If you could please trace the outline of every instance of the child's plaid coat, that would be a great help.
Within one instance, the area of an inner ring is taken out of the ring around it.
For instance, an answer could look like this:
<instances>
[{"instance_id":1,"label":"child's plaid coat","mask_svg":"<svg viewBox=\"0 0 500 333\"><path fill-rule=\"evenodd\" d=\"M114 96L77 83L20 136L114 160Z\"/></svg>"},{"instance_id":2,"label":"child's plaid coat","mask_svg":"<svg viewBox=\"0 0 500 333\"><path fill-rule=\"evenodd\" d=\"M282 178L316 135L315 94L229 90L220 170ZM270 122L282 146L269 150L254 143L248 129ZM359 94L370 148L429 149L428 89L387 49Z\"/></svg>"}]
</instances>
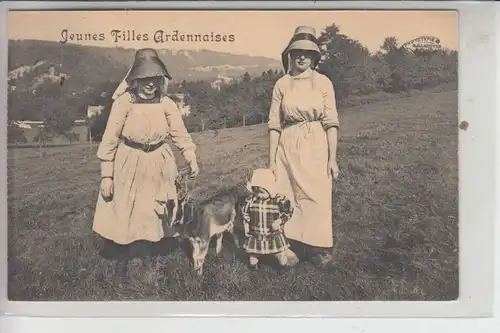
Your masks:
<instances>
[{"instance_id":1,"label":"child's plaid coat","mask_svg":"<svg viewBox=\"0 0 500 333\"><path fill-rule=\"evenodd\" d=\"M276 197L270 197L263 199L253 196L248 197L242 209L243 222L247 224L249 234L243 246L248 253L255 254L272 254L282 252L290 246L284 234L283 226L291 217L293 213L293 208L289 199L278 194ZM273 222L281 218L281 222L278 230L272 230Z\"/></svg>"}]
</instances>

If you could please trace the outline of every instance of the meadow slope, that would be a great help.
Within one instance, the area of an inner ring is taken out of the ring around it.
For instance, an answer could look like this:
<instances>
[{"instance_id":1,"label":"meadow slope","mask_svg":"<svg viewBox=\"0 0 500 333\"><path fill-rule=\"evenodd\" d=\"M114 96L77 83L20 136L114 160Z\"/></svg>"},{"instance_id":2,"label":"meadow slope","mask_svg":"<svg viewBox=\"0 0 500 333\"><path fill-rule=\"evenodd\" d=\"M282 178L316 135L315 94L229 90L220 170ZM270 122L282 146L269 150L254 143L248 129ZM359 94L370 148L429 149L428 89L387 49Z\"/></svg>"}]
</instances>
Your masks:
<instances>
[{"instance_id":1,"label":"meadow slope","mask_svg":"<svg viewBox=\"0 0 500 333\"><path fill-rule=\"evenodd\" d=\"M157 267L141 266L141 259L135 259L131 265L131 283L124 288L113 287L110 277L115 264L99 255L99 238L90 230L99 184L99 165L95 156L96 146L76 146L45 148L41 157L38 149L10 149L8 153L9 217L9 300L101 300L290 300L450 300L458 297L458 183L457 160L457 92L443 92L366 105L340 111L341 126L339 148L340 177L334 184L334 229L338 262L336 268L328 272L320 272L308 263L301 263L287 272L277 272L268 267L258 271L249 271L243 262L236 260L217 264L210 256L204 278L197 279L190 273L188 261L179 247L172 247L159 258ZM223 188L242 182L247 171L266 164L267 132L264 125L205 132L192 135L198 146L201 173L196 183L196 196L204 198Z\"/></svg>"}]
</instances>

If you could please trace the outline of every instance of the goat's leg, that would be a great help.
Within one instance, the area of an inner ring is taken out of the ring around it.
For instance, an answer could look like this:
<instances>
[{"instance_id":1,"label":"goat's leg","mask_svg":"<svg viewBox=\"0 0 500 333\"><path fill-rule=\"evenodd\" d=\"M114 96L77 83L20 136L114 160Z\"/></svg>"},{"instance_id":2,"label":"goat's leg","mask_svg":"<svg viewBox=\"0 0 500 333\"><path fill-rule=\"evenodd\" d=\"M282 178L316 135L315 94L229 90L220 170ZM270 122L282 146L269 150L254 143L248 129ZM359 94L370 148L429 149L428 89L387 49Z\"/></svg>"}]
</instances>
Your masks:
<instances>
[{"instance_id":1,"label":"goat's leg","mask_svg":"<svg viewBox=\"0 0 500 333\"><path fill-rule=\"evenodd\" d=\"M236 248L237 249L239 250L241 246L239 237L235 231L235 229L234 224L231 224L227 229L227 231L231 236L233 239L234 244Z\"/></svg>"},{"instance_id":2,"label":"goat's leg","mask_svg":"<svg viewBox=\"0 0 500 333\"><path fill-rule=\"evenodd\" d=\"M131 258L131 254L130 245L122 245L116 244L118 252L118 256L116 265L115 270L114 278L113 279L115 284L120 287L124 285L127 281L128 275L128 264Z\"/></svg>"},{"instance_id":3,"label":"goat's leg","mask_svg":"<svg viewBox=\"0 0 500 333\"><path fill-rule=\"evenodd\" d=\"M203 265L206 257L208 253L210 243L208 239L198 237L190 238L190 240L193 249L192 257L193 261L193 266L195 273L200 277L203 273Z\"/></svg>"},{"instance_id":4,"label":"goat's leg","mask_svg":"<svg viewBox=\"0 0 500 333\"><path fill-rule=\"evenodd\" d=\"M217 257L220 257L222 251L223 241L223 232L216 234L216 253Z\"/></svg>"}]
</instances>

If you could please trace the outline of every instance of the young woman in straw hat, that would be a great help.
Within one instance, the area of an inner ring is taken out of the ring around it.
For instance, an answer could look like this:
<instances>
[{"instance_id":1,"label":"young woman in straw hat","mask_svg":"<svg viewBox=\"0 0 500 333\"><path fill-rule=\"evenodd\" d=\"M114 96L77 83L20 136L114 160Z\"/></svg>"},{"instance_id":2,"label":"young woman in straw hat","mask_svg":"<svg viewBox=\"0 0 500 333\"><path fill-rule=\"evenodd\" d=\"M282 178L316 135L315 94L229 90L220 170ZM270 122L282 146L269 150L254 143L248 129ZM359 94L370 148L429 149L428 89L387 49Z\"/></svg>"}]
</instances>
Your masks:
<instances>
[{"instance_id":1,"label":"young woman in straw hat","mask_svg":"<svg viewBox=\"0 0 500 333\"><path fill-rule=\"evenodd\" d=\"M339 125L334 89L331 81L324 75L315 70L321 56L314 28L299 25L287 47L281 55L286 74L276 82L273 91L268 124L270 139L269 166L276 173L278 191L291 198L295 205L295 214L285 226L285 233L287 238L302 246L306 258L322 269L328 267L333 258L332 181L338 176L337 153L337 132ZM288 262L292 265L298 262L297 254L290 249L287 254L289 258Z\"/></svg>"},{"instance_id":2,"label":"young woman in straw hat","mask_svg":"<svg viewBox=\"0 0 500 333\"><path fill-rule=\"evenodd\" d=\"M172 77L154 49L142 49L137 51L131 68L113 96L114 100L106 128L97 152L97 156L101 162L101 183L93 223L93 230L104 238L121 248L122 257L118 260L115 277L121 282L126 275L128 259L130 259L129 244L141 240L157 242L163 238L175 235L175 230L163 229L161 217L158 213L168 200L175 200L177 196L175 182L178 172L173 152L166 140L168 136L179 149L189 164L193 178L199 172L195 152L195 145L187 131L175 102L165 95L168 81Z\"/></svg>"}]
</instances>

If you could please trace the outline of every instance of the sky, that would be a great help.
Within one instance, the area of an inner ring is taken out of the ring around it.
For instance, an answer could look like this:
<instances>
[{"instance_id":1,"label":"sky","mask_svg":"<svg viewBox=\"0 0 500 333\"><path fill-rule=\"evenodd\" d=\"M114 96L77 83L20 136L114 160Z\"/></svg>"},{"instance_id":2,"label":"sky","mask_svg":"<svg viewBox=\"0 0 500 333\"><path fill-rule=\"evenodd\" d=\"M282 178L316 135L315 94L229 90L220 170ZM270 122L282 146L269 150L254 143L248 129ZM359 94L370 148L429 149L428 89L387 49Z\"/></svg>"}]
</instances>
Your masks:
<instances>
[{"instance_id":1,"label":"sky","mask_svg":"<svg viewBox=\"0 0 500 333\"><path fill-rule=\"evenodd\" d=\"M340 28L340 32L360 42L372 52L378 51L384 38L388 36L395 36L400 44L423 35L438 37L443 47L458 50L458 13L451 11L343 11L338 10L318 11L163 11L36 11L8 12L8 29L9 39L30 39L60 41L67 37L67 43L113 47L139 48L146 47L177 49L207 49L216 51L269 57L279 59L281 53L298 25L307 25L315 28L318 36L325 27L334 23ZM190 41L172 41L170 36L176 30L181 34L202 34L226 36L226 40L198 42ZM124 40L116 41L111 30L121 30L120 34L127 36L147 34L149 40ZM69 41L71 34L78 34L102 34L102 40L78 41ZM154 40L162 34L163 40ZM157 33L161 29L165 33Z\"/></svg>"}]
</instances>

